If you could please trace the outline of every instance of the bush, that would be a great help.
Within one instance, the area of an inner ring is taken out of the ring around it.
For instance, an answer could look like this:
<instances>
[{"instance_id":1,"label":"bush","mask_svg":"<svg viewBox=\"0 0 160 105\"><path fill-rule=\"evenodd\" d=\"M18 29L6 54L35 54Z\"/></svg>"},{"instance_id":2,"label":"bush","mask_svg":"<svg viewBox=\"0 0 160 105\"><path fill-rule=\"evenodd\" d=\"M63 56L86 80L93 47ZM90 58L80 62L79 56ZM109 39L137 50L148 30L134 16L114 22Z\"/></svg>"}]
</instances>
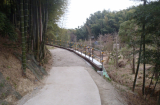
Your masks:
<instances>
[{"instance_id":1,"label":"bush","mask_svg":"<svg viewBox=\"0 0 160 105\"><path fill-rule=\"evenodd\" d=\"M0 31L4 30L3 29L4 26L5 28L5 23L6 15L0 12Z\"/></svg>"},{"instance_id":2,"label":"bush","mask_svg":"<svg viewBox=\"0 0 160 105\"><path fill-rule=\"evenodd\" d=\"M4 37L8 37L10 40L15 41L17 38L17 33L15 32L15 28L13 24L11 24L9 20L4 13L0 12L0 36Z\"/></svg>"}]
</instances>

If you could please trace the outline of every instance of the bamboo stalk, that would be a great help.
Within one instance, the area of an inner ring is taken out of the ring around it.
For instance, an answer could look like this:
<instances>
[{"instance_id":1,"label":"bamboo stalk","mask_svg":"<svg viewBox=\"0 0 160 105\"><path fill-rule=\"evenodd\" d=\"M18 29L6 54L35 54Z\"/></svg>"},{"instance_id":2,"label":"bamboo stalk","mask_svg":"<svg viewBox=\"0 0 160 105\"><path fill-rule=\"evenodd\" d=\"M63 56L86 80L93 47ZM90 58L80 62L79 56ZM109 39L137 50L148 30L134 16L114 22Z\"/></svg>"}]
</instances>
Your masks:
<instances>
[{"instance_id":1,"label":"bamboo stalk","mask_svg":"<svg viewBox=\"0 0 160 105\"><path fill-rule=\"evenodd\" d=\"M22 76L25 76L26 78L26 47L25 43L26 43L25 39L24 28L24 15L23 11L24 13L23 8L23 0L20 1L20 5L21 19L20 23L21 25L21 29L22 43L22 70L23 68Z\"/></svg>"}]
</instances>

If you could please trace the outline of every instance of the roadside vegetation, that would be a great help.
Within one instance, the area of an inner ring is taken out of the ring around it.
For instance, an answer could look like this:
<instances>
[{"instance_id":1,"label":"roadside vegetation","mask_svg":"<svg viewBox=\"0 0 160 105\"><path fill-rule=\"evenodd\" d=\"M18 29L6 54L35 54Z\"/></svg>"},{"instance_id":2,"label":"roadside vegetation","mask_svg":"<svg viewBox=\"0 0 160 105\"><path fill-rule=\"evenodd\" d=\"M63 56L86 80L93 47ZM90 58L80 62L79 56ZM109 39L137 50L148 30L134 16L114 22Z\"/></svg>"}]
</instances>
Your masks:
<instances>
[{"instance_id":1,"label":"roadside vegetation","mask_svg":"<svg viewBox=\"0 0 160 105\"><path fill-rule=\"evenodd\" d=\"M89 45L98 49L102 49L106 52L104 58L105 62L104 64L107 71L112 80L116 82L118 87L123 87L120 89L126 91L122 93L129 105L151 105L160 104L160 86L159 82L160 72L160 42L160 13L159 15L160 9L160 1L158 0L157 1L141 0L144 3L136 7L131 7L127 9L119 11L110 11L108 10L98 11L93 14L91 14L89 18L87 18L85 23L77 28L68 30L70 33L71 42L72 41L88 42ZM93 44L89 44L91 42Z\"/></svg>"},{"instance_id":2,"label":"roadside vegetation","mask_svg":"<svg viewBox=\"0 0 160 105\"><path fill-rule=\"evenodd\" d=\"M104 65L114 85L121 90L120 92L124 97L129 105L151 105L160 104L160 86L159 82L160 72L160 1L158 0L150 1L152 0L138 0L144 3L136 7L131 7L127 9L119 11L112 11L108 10L98 11L91 15L82 26L80 26L75 29L68 29L60 28L57 24L58 20L62 17L67 8L68 2L67 0L0 0L0 60L0 104L7 105L22 98L22 96L33 90L43 78L46 74L49 67L45 65L50 62L50 54L48 50L53 47L46 47L44 43L48 40L55 40L86 43L89 45L98 49L103 49L105 52L103 61L105 59Z\"/></svg>"},{"instance_id":3,"label":"roadside vegetation","mask_svg":"<svg viewBox=\"0 0 160 105\"><path fill-rule=\"evenodd\" d=\"M0 105L12 105L16 101L22 98L27 93L32 91L42 83L40 82L47 73L49 69L49 64L51 64L50 60L51 56L45 44L47 38L53 39L60 39L66 36L66 30L59 27L57 23L64 13L67 8L68 2L67 0L0 0L0 57Z\"/></svg>"}]
</instances>

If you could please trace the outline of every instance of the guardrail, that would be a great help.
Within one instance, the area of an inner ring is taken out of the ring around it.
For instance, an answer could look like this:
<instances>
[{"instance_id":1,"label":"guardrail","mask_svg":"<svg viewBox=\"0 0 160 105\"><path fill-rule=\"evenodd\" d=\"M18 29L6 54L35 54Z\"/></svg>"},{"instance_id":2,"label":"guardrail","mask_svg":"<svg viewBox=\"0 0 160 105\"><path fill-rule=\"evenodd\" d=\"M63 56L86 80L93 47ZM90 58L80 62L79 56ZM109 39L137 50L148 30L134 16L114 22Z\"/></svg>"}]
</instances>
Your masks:
<instances>
[{"instance_id":1,"label":"guardrail","mask_svg":"<svg viewBox=\"0 0 160 105\"><path fill-rule=\"evenodd\" d=\"M104 53L103 50L99 50L90 46L86 45L76 42L63 41L59 40L55 40L51 39L52 40L47 40L46 44L49 45L50 45L61 48L69 50L76 53L77 54L88 61L89 62L90 62L92 66L93 66L97 69L101 71L103 70L103 61L104 63L103 57ZM99 63L96 61L99 60ZM97 67L94 66L96 65Z\"/></svg>"}]
</instances>

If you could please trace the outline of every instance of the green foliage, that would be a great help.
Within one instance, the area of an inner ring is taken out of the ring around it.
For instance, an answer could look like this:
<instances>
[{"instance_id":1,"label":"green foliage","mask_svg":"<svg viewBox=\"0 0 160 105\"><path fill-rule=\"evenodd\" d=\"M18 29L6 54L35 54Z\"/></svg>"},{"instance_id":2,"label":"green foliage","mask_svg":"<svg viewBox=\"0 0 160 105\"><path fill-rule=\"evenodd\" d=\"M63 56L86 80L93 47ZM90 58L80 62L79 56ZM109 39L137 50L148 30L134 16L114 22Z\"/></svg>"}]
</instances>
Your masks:
<instances>
[{"instance_id":1,"label":"green foliage","mask_svg":"<svg viewBox=\"0 0 160 105\"><path fill-rule=\"evenodd\" d=\"M4 87L5 84L2 82L1 84L0 82L0 87Z\"/></svg>"},{"instance_id":2,"label":"green foliage","mask_svg":"<svg viewBox=\"0 0 160 105\"><path fill-rule=\"evenodd\" d=\"M110 59L108 64L110 65L114 65L114 60L112 59Z\"/></svg>"},{"instance_id":3,"label":"green foliage","mask_svg":"<svg viewBox=\"0 0 160 105\"><path fill-rule=\"evenodd\" d=\"M64 40L68 40L67 37L63 34L66 34L66 29L64 33L63 29L59 28L57 25L58 20L59 20L64 13L67 6L68 1L66 0L0 0L0 36L5 37L12 40L16 40L17 36L16 31L19 32L18 30L20 30L21 40L22 44L22 64L23 74L22 74L25 78L26 74L25 72L26 70L26 53L29 52L29 53L34 55L35 59L40 62L44 59L45 55L45 42L46 37L50 38L55 39L58 31L59 37L57 38L64 38Z\"/></svg>"},{"instance_id":4,"label":"green foliage","mask_svg":"<svg viewBox=\"0 0 160 105\"><path fill-rule=\"evenodd\" d=\"M5 28L5 25L6 15L1 12L0 13L0 31L4 30L3 29L4 26Z\"/></svg>"},{"instance_id":5,"label":"green foliage","mask_svg":"<svg viewBox=\"0 0 160 105\"><path fill-rule=\"evenodd\" d=\"M49 0L48 3L49 4L48 7L49 16L49 20L54 22L58 22L58 21L62 16L64 14L68 4L68 1L66 0Z\"/></svg>"},{"instance_id":6,"label":"green foliage","mask_svg":"<svg viewBox=\"0 0 160 105\"><path fill-rule=\"evenodd\" d=\"M15 41L17 38L17 33L15 31L15 26L14 28L13 24L11 24L9 20L4 13L0 12L0 36L4 37L8 37L10 40Z\"/></svg>"},{"instance_id":7,"label":"green foliage","mask_svg":"<svg viewBox=\"0 0 160 105\"><path fill-rule=\"evenodd\" d=\"M46 31L46 36L48 39L59 40L65 41L69 41L70 37L69 38L68 30L66 29L61 28L56 24L51 23L53 22L49 22L48 24L47 33Z\"/></svg>"},{"instance_id":8,"label":"green foliage","mask_svg":"<svg viewBox=\"0 0 160 105\"><path fill-rule=\"evenodd\" d=\"M6 77L7 82L9 79L10 81L10 77Z\"/></svg>"},{"instance_id":9,"label":"green foliage","mask_svg":"<svg viewBox=\"0 0 160 105\"><path fill-rule=\"evenodd\" d=\"M6 67L10 68L12 67L8 66Z\"/></svg>"},{"instance_id":10,"label":"green foliage","mask_svg":"<svg viewBox=\"0 0 160 105\"><path fill-rule=\"evenodd\" d=\"M6 97L6 94L4 93L3 92L1 96L3 97Z\"/></svg>"},{"instance_id":11,"label":"green foliage","mask_svg":"<svg viewBox=\"0 0 160 105\"><path fill-rule=\"evenodd\" d=\"M129 46L132 47L134 47L138 45L142 45L138 42L140 42L143 44L143 48L146 46L143 50L143 52L141 55L141 50L139 51L136 49L137 51L135 52L139 52L139 58L138 65L140 60L140 63L149 64L150 64L154 67L154 71L159 74L160 70L160 49L159 51L160 47L160 13L160 2L154 1L155 2L150 2L144 6L142 5L138 6L135 11L134 14L132 14L133 17L129 20L125 22L124 22L120 25L119 34L122 42L123 42ZM141 39L142 41L142 42L140 41ZM144 85L145 81L143 84ZM140 28L138 27L142 27ZM139 48L141 49L141 47ZM136 67L138 68L138 66ZM143 27L143 30L142 28Z\"/></svg>"},{"instance_id":12,"label":"green foliage","mask_svg":"<svg viewBox=\"0 0 160 105\"><path fill-rule=\"evenodd\" d=\"M111 54L110 55L110 59L112 60L116 59L116 50L113 50ZM120 52L117 52L118 58L118 60L121 59Z\"/></svg>"},{"instance_id":13,"label":"green foliage","mask_svg":"<svg viewBox=\"0 0 160 105\"><path fill-rule=\"evenodd\" d=\"M120 37L121 41L121 42L126 43L131 47L135 47L137 42L138 42L140 38L139 34L139 30L140 30L138 25L135 24L135 20L129 20L127 21L126 21L120 24L120 26L119 33L118 33Z\"/></svg>"},{"instance_id":14,"label":"green foliage","mask_svg":"<svg viewBox=\"0 0 160 105\"><path fill-rule=\"evenodd\" d=\"M144 33L146 37L145 43L146 43L148 47L146 47L146 56L145 56L147 60L146 60L147 62L145 63L156 65L160 65L159 54L160 56L160 50L159 52L160 44L160 16L159 12L160 14L160 2L152 2L150 3L144 7L145 6L139 6L139 8L137 8L133 17L138 25L141 26L144 24L145 24L145 31ZM143 60L143 58L141 62L145 61ZM140 31L141 33L143 32L141 31Z\"/></svg>"},{"instance_id":15,"label":"green foliage","mask_svg":"<svg viewBox=\"0 0 160 105\"><path fill-rule=\"evenodd\" d=\"M17 84L14 82L13 81L14 87L15 88L17 88Z\"/></svg>"},{"instance_id":16,"label":"green foliage","mask_svg":"<svg viewBox=\"0 0 160 105\"><path fill-rule=\"evenodd\" d=\"M126 21L131 17L133 12L134 12L136 7L131 7L131 8L124 10L123 10L116 12L114 11L112 12L108 10L100 11L95 12L95 13L90 15L90 17L86 19L86 23L83 26L76 28L76 35L78 40L81 39L83 40L86 39L90 38L92 36L97 39L100 34L103 35L107 34L111 34L115 32L118 32L119 30L120 24L124 22L125 21Z\"/></svg>"},{"instance_id":17,"label":"green foliage","mask_svg":"<svg viewBox=\"0 0 160 105\"><path fill-rule=\"evenodd\" d=\"M66 42L66 37L68 41L68 39L67 37L69 36L65 36L66 34L66 30L61 28L57 25L57 23L65 12L66 8L67 8L68 2L67 0L49 0L48 10L49 18L47 28L46 36L48 39L52 39L56 40L54 39L60 40L64 39Z\"/></svg>"}]
</instances>

